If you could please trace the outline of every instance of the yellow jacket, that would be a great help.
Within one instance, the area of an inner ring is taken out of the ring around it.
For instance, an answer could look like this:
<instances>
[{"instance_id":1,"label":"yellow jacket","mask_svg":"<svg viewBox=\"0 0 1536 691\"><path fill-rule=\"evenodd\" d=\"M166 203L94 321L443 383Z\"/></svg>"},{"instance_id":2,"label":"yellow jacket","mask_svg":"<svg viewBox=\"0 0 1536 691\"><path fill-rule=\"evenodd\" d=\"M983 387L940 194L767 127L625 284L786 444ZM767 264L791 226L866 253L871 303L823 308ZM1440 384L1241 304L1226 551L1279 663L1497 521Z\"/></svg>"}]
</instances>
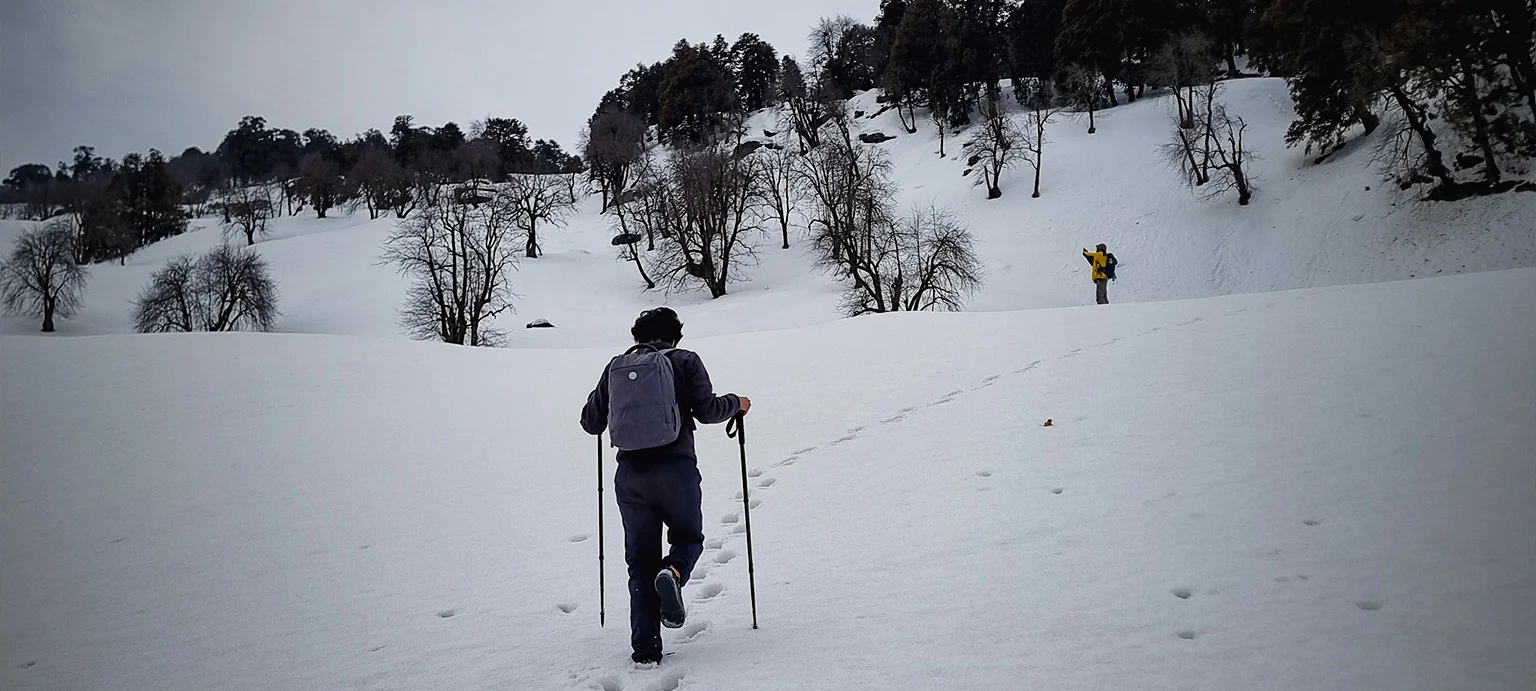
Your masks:
<instances>
[{"instance_id":1,"label":"yellow jacket","mask_svg":"<svg viewBox=\"0 0 1536 691\"><path fill-rule=\"evenodd\" d=\"M1085 258L1091 265L1091 278L1095 281L1108 279L1105 269L1108 260L1105 252L1101 252L1084 250L1083 254Z\"/></svg>"}]
</instances>

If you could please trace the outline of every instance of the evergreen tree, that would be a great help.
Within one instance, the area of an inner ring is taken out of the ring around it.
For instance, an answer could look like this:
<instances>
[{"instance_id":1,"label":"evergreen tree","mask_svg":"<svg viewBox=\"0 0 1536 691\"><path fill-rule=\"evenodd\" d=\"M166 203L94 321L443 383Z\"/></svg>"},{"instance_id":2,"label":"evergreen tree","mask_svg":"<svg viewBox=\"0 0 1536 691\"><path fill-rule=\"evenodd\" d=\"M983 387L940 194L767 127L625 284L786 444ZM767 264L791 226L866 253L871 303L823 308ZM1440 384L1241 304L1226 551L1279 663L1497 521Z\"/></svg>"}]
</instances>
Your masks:
<instances>
[{"instance_id":1,"label":"evergreen tree","mask_svg":"<svg viewBox=\"0 0 1536 691\"><path fill-rule=\"evenodd\" d=\"M906 6L902 21L896 32L887 64L884 82L887 96L903 110L901 117L909 132L916 132L915 104L928 102L933 81L937 75L941 78L946 59L944 48L950 42L945 32L949 22L949 11L942 0L914 0Z\"/></svg>"},{"instance_id":2,"label":"evergreen tree","mask_svg":"<svg viewBox=\"0 0 1536 691\"><path fill-rule=\"evenodd\" d=\"M876 78L883 82L888 70L890 57L898 30L904 18L907 7L910 3L906 0L881 0L880 9L874 28L874 41L870 63L871 69Z\"/></svg>"},{"instance_id":3,"label":"evergreen tree","mask_svg":"<svg viewBox=\"0 0 1536 691\"><path fill-rule=\"evenodd\" d=\"M660 95L660 115L659 128L663 136L693 143L701 143L711 140L722 127L726 114L735 112L737 108L734 78L706 47L689 45L686 41L680 41L674 48L674 53L667 63Z\"/></svg>"},{"instance_id":4,"label":"evergreen tree","mask_svg":"<svg viewBox=\"0 0 1536 691\"><path fill-rule=\"evenodd\" d=\"M762 109L774 103L780 65L776 50L756 34L746 33L741 35L731 48L731 63L735 70L737 98L743 111L750 112Z\"/></svg>"},{"instance_id":5,"label":"evergreen tree","mask_svg":"<svg viewBox=\"0 0 1536 691\"><path fill-rule=\"evenodd\" d=\"M1120 0L1067 0L1062 9L1062 27L1054 48L1060 65L1077 64L1097 71L1105 80L1106 94L1112 105L1117 105L1112 85L1121 75L1124 65L1122 57L1126 54Z\"/></svg>"},{"instance_id":6,"label":"evergreen tree","mask_svg":"<svg viewBox=\"0 0 1536 691\"><path fill-rule=\"evenodd\" d=\"M1053 79L1059 68L1056 56L1056 38L1061 33L1062 10L1066 0L1026 0L1012 8L1006 19L1004 34L1006 38L1010 70L1009 76L1017 78Z\"/></svg>"}]
</instances>

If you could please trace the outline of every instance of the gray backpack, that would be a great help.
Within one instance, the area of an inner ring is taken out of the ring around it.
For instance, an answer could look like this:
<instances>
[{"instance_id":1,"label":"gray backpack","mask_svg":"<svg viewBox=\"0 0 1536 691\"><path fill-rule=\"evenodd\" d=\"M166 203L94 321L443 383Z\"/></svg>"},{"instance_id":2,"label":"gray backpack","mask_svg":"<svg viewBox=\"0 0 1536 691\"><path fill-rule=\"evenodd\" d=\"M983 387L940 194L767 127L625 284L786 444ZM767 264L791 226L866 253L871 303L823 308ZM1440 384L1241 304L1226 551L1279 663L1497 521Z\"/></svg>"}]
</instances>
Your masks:
<instances>
[{"instance_id":1,"label":"gray backpack","mask_svg":"<svg viewBox=\"0 0 1536 691\"><path fill-rule=\"evenodd\" d=\"M613 446L621 450L630 451L664 446L675 441L681 432L680 412L677 403L675 378L672 363L667 355L673 348L661 349L643 343L614 359L610 365L608 379L610 440Z\"/></svg>"}]
</instances>

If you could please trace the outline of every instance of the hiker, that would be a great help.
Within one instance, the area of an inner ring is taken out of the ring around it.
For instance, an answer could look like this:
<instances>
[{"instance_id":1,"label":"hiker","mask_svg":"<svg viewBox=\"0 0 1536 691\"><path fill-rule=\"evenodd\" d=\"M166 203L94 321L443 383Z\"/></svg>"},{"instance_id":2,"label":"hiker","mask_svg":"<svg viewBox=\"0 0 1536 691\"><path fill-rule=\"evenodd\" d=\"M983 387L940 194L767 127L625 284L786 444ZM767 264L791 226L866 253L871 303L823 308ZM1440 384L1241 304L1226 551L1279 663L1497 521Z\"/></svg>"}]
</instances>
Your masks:
<instances>
[{"instance_id":1,"label":"hiker","mask_svg":"<svg viewBox=\"0 0 1536 691\"><path fill-rule=\"evenodd\" d=\"M1107 289L1108 281L1115 279L1115 269L1117 261L1112 253L1108 253L1105 243L1096 244L1096 251L1091 252L1083 248L1083 255L1091 267L1091 278L1096 287L1096 302L1101 305L1108 304Z\"/></svg>"},{"instance_id":2,"label":"hiker","mask_svg":"<svg viewBox=\"0 0 1536 691\"><path fill-rule=\"evenodd\" d=\"M681 628L686 616L681 591L702 551L701 481L694 444L695 421L706 424L722 423L749 411L750 399L732 393L716 396L699 355L676 347L682 336L682 324L673 310L661 307L641 313L630 331L637 345L608 364L582 410L581 425L588 434L599 435L609 428L611 444L618 448L614 486L625 534L625 555L629 578L632 660L639 665L654 665L663 658L659 626ZM663 558L661 534L665 523L670 552Z\"/></svg>"}]
</instances>

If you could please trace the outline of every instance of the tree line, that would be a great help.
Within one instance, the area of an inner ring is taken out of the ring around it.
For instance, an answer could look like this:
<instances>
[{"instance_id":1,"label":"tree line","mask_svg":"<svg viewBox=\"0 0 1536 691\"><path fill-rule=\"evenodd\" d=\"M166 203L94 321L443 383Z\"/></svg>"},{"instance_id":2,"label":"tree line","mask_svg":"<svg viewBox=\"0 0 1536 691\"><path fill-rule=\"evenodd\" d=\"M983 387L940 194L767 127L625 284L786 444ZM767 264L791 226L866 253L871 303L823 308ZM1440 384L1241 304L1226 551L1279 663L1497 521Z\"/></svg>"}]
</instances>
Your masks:
<instances>
[{"instance_id":1,"label":"tree line","mask_svg":"<svg viewBox=\"0 0 1536 691\"><path fill-rule=\"evenodd\" d=\"M1253 70L1287 78L1297 115L1286 141L1326 157L1353 135L1390 127L1382 155L1405 188L1424 182L1435 199L1510 188L1502 175L1511 161L1536 155L1536 66L1532 65L1534 0L1088 0L883 0L872 24L843 16L822 18L812 29L804 61L782 55L753 33L700 45L679 40L668 59L629 70L598 103L582 150L606 206L624 186L632 138L651 136L676 145L703 145L733 132L755 109L783 105L802 152L818 146L828 104L877 87L885 107L896 109L909 133L918 130L917 108L925 108L941 133L988 119L1009 83L1014 98L1028 110L1057 106L1087 113L1094 132L1093 111L1143 97L1149 88L1179 91L1181 130L1197 130L1194 180L1218 177L1242 166L1233 148L1241 125L1192 93L1223 78L1242 77L1240 58ZM994 140L1007 137L994 123Z\"/></svg>"},{"instance_id":2,"label":"tree line","mask_svg":"<svg viewBox=\"0 0 1536 691\"><path fill-rule=\"evenodd\" d=\"M18 205L22 217L41 220L69 212L78 220L77 262L84 263L123 259L142 246L185 231L191 215L220 212L227 224L240 225L250 243L263 227L266 218L278 213L296 214L311 208L320 218L341 204L366 208L372 219L391 212L402 218L448 184L471 180L502 181L519 174L578 173L585 165L552 140L531 139L526 126L517 119L489 117L471 124L468 133L451 121L440 127L421 126L409 114L397 117L387 135L374 128L343 141L324 129L293 130L269 127L264 117L243 117L211 153L194 146L169 159L158 150L128 154L119 161L97 155L93 146L76 146L72 159L53 166L32 162L15 167L0 184L0 204Z\"/></svg>"}]
</instances>

